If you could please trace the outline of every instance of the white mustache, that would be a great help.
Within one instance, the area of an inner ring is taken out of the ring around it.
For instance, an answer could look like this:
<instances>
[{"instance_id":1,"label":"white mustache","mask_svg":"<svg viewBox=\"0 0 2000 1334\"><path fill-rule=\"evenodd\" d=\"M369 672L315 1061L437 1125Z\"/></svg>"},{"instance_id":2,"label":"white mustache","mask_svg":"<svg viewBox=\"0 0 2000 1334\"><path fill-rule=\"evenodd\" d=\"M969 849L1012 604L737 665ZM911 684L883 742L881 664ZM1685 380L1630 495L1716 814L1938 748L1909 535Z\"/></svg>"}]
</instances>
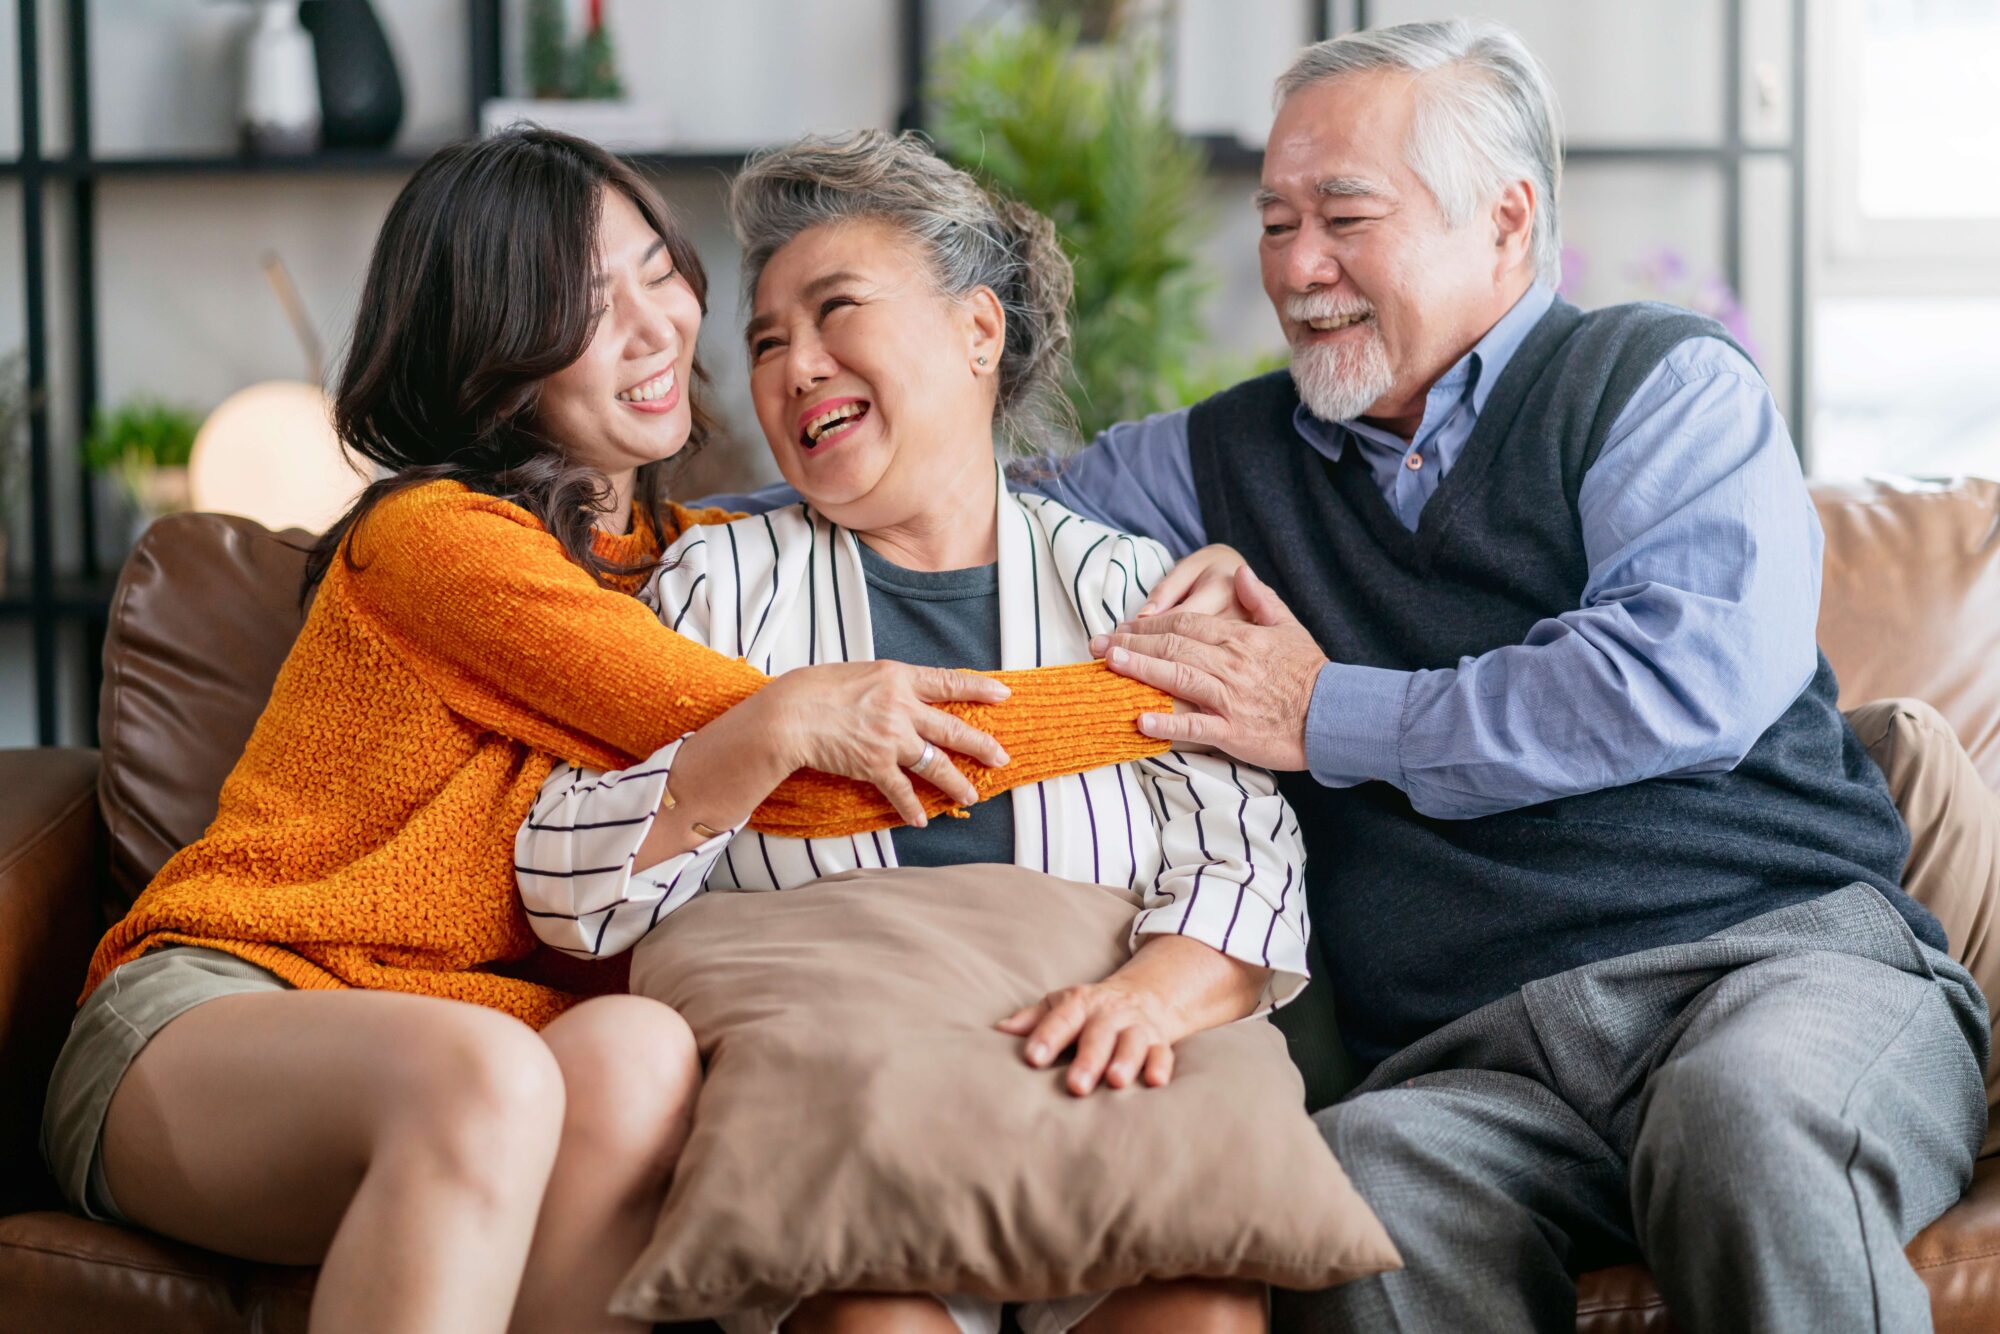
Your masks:
<instances>
[{"instance_id":1,"label":"white mustache","mask_svg":"<svg viewBox=\"0 0 2000 1334\"><path fill-rule=\"evenodd\" d=\"M1366 301L1341 297L1330 293L1293 295L1286 298L1285 313L1288 318L1300 322L1340 318L1348 316L1368 316L1374 314L1372 305Z\"/></svg>"}]
</instances>

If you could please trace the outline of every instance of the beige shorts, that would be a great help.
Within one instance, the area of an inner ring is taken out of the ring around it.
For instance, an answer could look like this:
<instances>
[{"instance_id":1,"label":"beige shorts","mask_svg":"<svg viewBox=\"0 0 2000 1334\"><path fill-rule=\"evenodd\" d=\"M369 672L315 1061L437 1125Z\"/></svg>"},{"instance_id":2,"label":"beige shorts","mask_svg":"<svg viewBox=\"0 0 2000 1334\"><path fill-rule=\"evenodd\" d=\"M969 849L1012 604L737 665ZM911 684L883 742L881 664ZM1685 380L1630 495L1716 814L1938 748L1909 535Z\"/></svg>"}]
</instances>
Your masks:
<instances>
[{"instance_id":1,"label":"beige shorts","mask_svg":"<svg viewBox=\"0 0 2000 1334\"><path fill-rule=\"evenodd\" d=\"M267 969L225 953L193 946L167 946L114 969L80 1009L51 1076L42 1123L42 1153L68 1204L90 1218L129 1225L131 1221L118 1210L104 1182L100 1150L103 1126L111 1097L141 1049L168 1023L203 1002L227 995L293 989Z\"/></svg>"}]
</instances>

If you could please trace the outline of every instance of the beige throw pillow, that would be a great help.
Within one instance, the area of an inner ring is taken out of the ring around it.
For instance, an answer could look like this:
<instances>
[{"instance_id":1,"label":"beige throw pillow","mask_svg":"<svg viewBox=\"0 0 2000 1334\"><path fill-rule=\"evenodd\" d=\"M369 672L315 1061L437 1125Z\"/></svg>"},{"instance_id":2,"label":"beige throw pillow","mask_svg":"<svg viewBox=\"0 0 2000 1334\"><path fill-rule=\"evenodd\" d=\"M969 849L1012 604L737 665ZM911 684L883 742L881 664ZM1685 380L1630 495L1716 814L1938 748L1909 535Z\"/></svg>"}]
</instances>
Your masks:
<instances>
[{"instance_id":1,"label":"beige throw pillow","mask_svg":"<svg viewBox=\"0 0 2000 1334\"><path fill-rule=\"evenodd\" d=\"M1951 956L1965 965L1992 1004L2000 1004L2000 943L1994 940L1995 919L2000 910L2000 796L1986 785L1948 722L1932 706L1913 699L1891 699L1860 706L1847 717L1885 777L1891 794L1912 834L1912 849L1903 877L1904 888L1935 915L1946 930ZM2000 1147L2000 1059L1988 1068L1989 1129L1981 1156L1993 1155Z\"/></svg>"},{"instance_id":2,"label":"beige throw pillow","mask_svg":"<svg viewBox=\"0 0 2000 1334\"><path fill-rule=\"evenodd\" d=\"M1114 1289L1148 1277L1235 1276L1313 1289L1398 1267L1397 1252L1303 1111L1303 1087L1275 1027L1259 1019L1200 1034L1182 1044L1171 1084L1074 1097L1061 1088L1062 1068L1032 1070L994 1021L1054 989L1107 975L1125 958L1132 897L1008 866L849 872L794 891L704 895L682 909L635 958L632 988L678 1008L697 1034L706 1070L693 1129L652 1240L616 1295L619 1314L681 1321L836 1290L960 1293L1014 1301Z\"/></svg>"}]
</instances>

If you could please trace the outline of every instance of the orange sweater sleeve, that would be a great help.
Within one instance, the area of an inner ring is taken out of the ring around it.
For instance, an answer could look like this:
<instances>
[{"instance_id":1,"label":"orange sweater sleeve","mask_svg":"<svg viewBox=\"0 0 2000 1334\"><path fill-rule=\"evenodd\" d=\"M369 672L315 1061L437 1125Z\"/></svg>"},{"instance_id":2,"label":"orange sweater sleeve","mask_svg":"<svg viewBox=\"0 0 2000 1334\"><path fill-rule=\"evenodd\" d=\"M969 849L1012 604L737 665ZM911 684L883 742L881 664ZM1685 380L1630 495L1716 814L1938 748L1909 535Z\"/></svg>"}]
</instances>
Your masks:
<instances>
[{"instance_id":1,"label":"orange sweater sleeve","mask_svg":"<svg viewBox=\"0 0 2000 1334\"><path fill-rule=\"evenodd\" d=\"M704 725L767 683L764 673L673 633L633 596L601 587L567 558L557 540L519 507L447 483L404 492L378 506L348 543L355 569L337 557L328 584L339 583L360 615L454 711L485 727L575 763L619 768ZM1003 769L963 766L983 798L1019 785L1157 753L1166 747L1136 730L1138 714L1172 707L1162 693L1089 663L997 674L1014 692L1004 704L944 706L998 739L1013 761ZM797 773L760 806L751 827L786 836L838 836L899 823L887 801L871 785L808 770ZM950 806L941 793L922 785L932 814ZM704 512L687 517L716 521L721 513Z\"/></svg>"}]
</instances>

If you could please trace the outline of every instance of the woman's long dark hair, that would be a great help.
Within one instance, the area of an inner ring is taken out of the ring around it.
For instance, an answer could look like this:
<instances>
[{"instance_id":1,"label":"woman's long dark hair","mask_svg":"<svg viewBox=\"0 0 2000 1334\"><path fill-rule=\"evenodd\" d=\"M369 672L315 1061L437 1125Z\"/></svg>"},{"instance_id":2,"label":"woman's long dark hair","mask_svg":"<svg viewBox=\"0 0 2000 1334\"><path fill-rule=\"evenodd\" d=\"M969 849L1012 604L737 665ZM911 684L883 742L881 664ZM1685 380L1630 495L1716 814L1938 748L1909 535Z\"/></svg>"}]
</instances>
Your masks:
<instances>
[{"instance_id":1,"label":"woman's long dark hair","mask_svg":"<svg viewBox=\"0 0 2000 1334\"><path fill-rule=\"evenodd\" d=\"M377 239L334 404L334 425L344 448L387 470L313 546L301 594L310 596L354 527L383 499L415 485L446 478L525 508L556 537L570 558L599 581L637 570L602 560L592 549L593 514L608 494L608 480L596 469L572 463L535 422L541 381L578 360L590 342L596 303L590 286L599 266L598 227L606 187L622 192L658 235L706 314L706 278L696 253L657 192L630 167L595 144L553 131L526 127L441 149L422 165L394 202ZM668 536L665 462L639 467L633 492L639 520ZM697 359L689 388L693 427L683 458L704 444L713 426L697 392L707 381Z\"/></svg>"}]
</instances>

